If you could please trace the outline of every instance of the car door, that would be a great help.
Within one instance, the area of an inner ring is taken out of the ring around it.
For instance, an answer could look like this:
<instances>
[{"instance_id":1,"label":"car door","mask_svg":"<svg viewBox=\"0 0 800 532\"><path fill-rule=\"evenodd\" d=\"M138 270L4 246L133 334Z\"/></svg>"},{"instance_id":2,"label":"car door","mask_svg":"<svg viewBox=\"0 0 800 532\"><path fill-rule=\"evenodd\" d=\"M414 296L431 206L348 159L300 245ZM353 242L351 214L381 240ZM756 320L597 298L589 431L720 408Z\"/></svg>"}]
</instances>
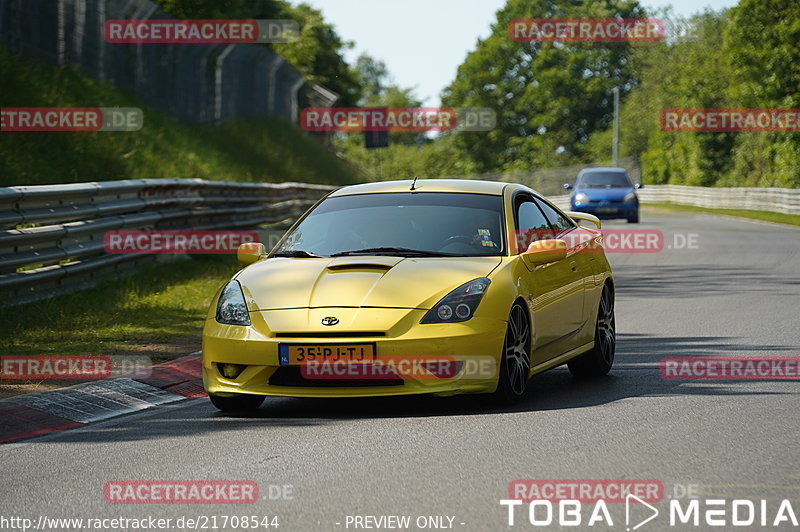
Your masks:
<instances>
[{"instance_id":1,"label":"car door","mask_svg":"<svg viewBox=\"0 0 800 532\"><path fill-rule=\"evenodd\" d=\"M576 305L569 318L573 332L584 325L589 313L586 304L586 292L593 287L594 279L594 270L592 263L596 257L595 253L587 252L587 248L593 236L578 226L574 221L541 197L536 196L535 200L553 228L556 237L565 240L568 246L566 262L569 267L569 284L574 285L579 295L576 300ZM570 349L577 347L585 342L575 337L576 344L567 346ZM577 304L578 298L581 304Z\"/></svg>"},{"instance_id":2,"label":"car door","mask_svg":"<svg viewBox=\"0 0 800 532\"><path fill-rule=\"evenodd\" d=\"M568 255L567 259L552 263L525 269L520 282L521 293L526 297L533 316L533 345L532 366L540 364L562 353L560 346L579 328L582 309L583 289L573 260ZM526 249L530 242L554 237L559 231L554 229L532 195L522 193L515 197L515 221L520 251Z\"/></svg>"}]
</instances>

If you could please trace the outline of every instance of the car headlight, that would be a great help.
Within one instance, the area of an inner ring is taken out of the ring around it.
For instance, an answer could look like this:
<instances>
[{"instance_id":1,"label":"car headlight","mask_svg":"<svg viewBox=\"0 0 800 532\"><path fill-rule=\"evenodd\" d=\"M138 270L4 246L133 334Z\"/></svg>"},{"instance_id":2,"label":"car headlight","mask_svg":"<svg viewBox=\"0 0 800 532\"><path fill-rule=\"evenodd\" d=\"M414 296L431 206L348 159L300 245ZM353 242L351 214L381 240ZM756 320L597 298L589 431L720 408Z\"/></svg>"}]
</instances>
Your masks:
<instances>
[{"instance_id":1,"label":"car headlight","mask_svg":"<svg viewBox=\"0 0 800 532\"><path fill-rule=\"evenodd\" d=\"M590 201L588 195L582 192L580 193L575 194L574 199L575 203L587 203Z\"/></svg>"},{"instance_id":2,"label":"car headlight","mask_svg":"<svg viewBox=\"0 0 800 532\"><path fill-rule=\"evenodd\" d=\"M632 193L627 194L624 199L624 202L629 203L634 202L638 199L636 194L632 192Z\"/></svg>"},{"instance_id":3,"label":"car headlight","mask_svg":"<svg viewBox=\"0 0 800 532\"><path fill-rule=\"evenodd\" d=\"M225 286L220 295L217 306L216 315L216 321L223 324L236 325L250 325L249 314L241 287L238 281L232 280Z\"/></svg>"},{"instance_id":4,"label":"car headlight","mask_svg":"<svg viewBox=\"0 0 800 532\"><path fill-rule=\"evenodd\" d=\"M485 277L472 280L462 285L451 292L430 309L421 320L420 324L433 323L451 323L467 321L472 317L488 287L491 281Z\"/></svg>"}]
</instances>

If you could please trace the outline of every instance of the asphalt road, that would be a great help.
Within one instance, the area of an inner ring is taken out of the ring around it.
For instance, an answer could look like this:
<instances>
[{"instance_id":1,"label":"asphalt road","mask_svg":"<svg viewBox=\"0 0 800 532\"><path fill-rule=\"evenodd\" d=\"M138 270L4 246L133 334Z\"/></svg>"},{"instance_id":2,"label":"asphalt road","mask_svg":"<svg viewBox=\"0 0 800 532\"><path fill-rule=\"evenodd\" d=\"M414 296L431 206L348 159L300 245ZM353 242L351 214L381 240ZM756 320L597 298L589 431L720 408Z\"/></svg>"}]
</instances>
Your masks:
<instances>
[{"instance_id":1,"label":"asphalt road","mask_svg":"<svg viewBox=\"0 0 800 532\"><path fill-rule=\"evenodd\" d=\"M800 383L796 382L687 382L661 379L658 363L664 356L800 356L800 229L709 215L648 211L639 227L663 230L666 247L661 253L610 254L617 281L617 324L619 339L615 368L609 377L595 381L574 380L563 367L534 378L523 404L504 410L489 405L480 397L334 400L269 399L255 416L223 417L203 398L2 447L0 515L38 517L164 517L228 515L278 515L281 531L356 530L346 516L374 515L450 516L455 531L507 529L508 510L498 502L508 497L508 483L515 479L658 479L666 487L665 499L689 485L703 498L767 499L770 526L780 500L790 498L800 514ZM101 490L107 481L131 479L220 479L257 481L263 494L270 485L293 485L293 500L262 501L246 506L174 505L123 506L106 504ZM638 530L704 530L708 525L669 527L667 500L655 505L661 514ZM625 530L625 505L612 503L608 506L613 523L572 529ZM529 524L527 505L516 509L514 530L545 529ZM650 515L645 507L631 505L632 525ZM694 249L675 249L686 240L694 238ZM774 530L778 527L737 527L741 530ZM608 227L631 228L624 222L609 222Z\"/></svg>"}]
</instances>

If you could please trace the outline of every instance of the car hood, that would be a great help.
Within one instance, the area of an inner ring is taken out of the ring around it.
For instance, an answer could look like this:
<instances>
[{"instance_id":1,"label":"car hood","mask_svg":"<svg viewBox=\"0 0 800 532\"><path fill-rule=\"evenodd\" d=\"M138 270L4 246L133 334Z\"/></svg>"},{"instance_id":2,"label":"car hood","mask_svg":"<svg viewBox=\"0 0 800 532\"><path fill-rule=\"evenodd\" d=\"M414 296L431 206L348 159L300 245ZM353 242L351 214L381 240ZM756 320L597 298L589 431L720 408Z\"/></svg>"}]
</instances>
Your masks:
<instances>
[{"instance_id":1,"label":"car hood","mask_svg":"<svg viewBox=\"0 0 800 532\"><path fill-rule=\"evenodd\" d=\"M501 257L440 257L410 258L383 256L369 256L329 258L272 258L250 265L236 276L242 287L250 311L321 307L372 307L428 309L453 289L475 278L487 276L501 261Z\"/></svg>"},{"instance_id":2,"label":"car hood","mask_svg":"<svg viewBox=\"0 0 800 532\"><path fill-rule=\"evenodd\" d=\"M622 201L629 194L636 191L631 187L619 188L580 188L576 189L576 193L580 192L586 194L591 200L604 201Z\"/></svg>"}]
</instances>

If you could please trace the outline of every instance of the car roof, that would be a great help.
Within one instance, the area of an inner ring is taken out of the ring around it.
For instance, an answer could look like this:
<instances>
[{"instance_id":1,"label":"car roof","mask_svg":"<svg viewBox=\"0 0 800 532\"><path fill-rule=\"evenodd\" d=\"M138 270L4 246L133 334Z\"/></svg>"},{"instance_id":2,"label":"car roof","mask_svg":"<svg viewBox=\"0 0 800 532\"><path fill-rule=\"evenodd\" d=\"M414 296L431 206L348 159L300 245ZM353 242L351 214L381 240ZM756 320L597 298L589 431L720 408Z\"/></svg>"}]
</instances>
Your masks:
<instances>
[{"instance_id":1,"label":"car roof","mask_svg":"<svg viewBox=\"0 0 800 532\"><path fill-rule=\"evenodd\" d=\"M626 170L624 168L614 167L594 167L590 168L586 168L580 171L579 175L586 173L605 172L626 173Z\"/></svg>"},{"instance_id":2,"label":"car roof","mask_svg":"<svg viewBox=\"0 0 800 532\"><path fill-rule=\"evenodd\" d=\"M509 183L492 181L457 179L417 179L414 192L475 193L493 195L502 195L504 189ZM381 181L348 186L339 189L332 193L331 196L339 196L361 194L402 192L410 192L412 180Z\"/></svg>"}]
</instances>

